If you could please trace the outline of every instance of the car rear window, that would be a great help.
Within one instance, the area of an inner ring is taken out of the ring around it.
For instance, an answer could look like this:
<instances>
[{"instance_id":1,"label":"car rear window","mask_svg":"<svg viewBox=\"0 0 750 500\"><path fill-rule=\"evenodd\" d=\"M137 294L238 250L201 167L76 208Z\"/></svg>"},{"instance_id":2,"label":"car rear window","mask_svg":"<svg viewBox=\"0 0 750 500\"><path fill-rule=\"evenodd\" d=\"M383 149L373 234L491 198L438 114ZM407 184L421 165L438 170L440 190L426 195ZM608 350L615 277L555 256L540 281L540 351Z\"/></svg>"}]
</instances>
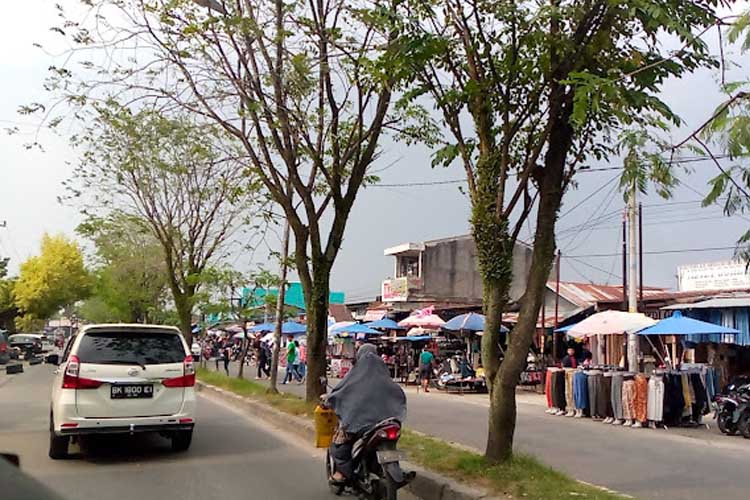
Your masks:
<instances>
[{"instance_id":1,"label":"car rear window","mask_svg":"<svg viewBox=\"0 0 750 500\"><path fill-rule=\"evenodd\" d=\"M82 337L76 353L81 362L86 363L111 364L122 364L126 363L141 364L153 364L182 363L185 357L184 347L178 334L164 332L93 332L87 333Z\"/></svg>"}]
</instances>

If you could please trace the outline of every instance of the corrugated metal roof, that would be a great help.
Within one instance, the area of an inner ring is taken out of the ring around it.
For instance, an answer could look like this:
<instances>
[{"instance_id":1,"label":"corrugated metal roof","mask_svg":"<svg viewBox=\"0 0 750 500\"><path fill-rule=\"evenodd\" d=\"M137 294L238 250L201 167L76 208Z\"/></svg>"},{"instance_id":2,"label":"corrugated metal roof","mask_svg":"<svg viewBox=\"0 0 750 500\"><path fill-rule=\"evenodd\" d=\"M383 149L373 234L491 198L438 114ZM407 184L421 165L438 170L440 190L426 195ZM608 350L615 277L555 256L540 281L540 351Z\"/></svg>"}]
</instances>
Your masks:
<instances>
[{"instance_id":1,"label":"corrugated metal roof","mask_svg":"<svg viewBox=\"0 0 750 500\"><path fill-rule=\"evenodd\" d=\"M580 307L585 307L593 305L600 302L618 302L623 300L622 285L607 285L560 281L560 296ZM665 288L644 287L643 292L644 298L648 298L668 292ZM556 288L556 282L552 281L546 284L553 292Z\"/></svg>"},{"instance_id":2,"label":"corrugated metal roof","mask_svg":"<svg viewBox=\"0 0 750 500\"><path fill-rule=\"evenodd\" d=\"M697 309L720 308L750 307L750 296L744 296L740 297L720 297L693 303L688 303L676 304L664 307L661 309L670 310Z\"/></svg>"}]
</instances>

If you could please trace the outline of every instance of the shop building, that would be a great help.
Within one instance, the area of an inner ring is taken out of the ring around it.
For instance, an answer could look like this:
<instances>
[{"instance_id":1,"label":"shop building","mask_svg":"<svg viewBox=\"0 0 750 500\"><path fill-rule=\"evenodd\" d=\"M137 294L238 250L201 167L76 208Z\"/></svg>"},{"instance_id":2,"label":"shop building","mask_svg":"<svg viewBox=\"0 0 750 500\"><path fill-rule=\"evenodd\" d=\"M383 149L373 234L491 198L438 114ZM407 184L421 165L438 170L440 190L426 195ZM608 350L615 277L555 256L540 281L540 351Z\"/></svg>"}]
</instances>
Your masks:
<instances>
[{"instance_id":1,"label":"shop building","mask_svg":"<svg viewBox=\"0 0 750 500\"><path fill-rule=\"evenodd\" d=\"M435 311L450 316L466 312L481 310L483 295L482 279L478 269L478 263L476 247L471 234L455 237L426 241L419 243L404 243L384 250L384 255L394 257L393 274L381 282L381 302L388 305L388 311L396 315L402 315L427 306L435 306ZM522 296L526 286L527 275L531 265L532 247L525 243L519 242L514 246L513 261L513 279L510 292L511 301L515 302Z\"/></svg>"}]
</instances>

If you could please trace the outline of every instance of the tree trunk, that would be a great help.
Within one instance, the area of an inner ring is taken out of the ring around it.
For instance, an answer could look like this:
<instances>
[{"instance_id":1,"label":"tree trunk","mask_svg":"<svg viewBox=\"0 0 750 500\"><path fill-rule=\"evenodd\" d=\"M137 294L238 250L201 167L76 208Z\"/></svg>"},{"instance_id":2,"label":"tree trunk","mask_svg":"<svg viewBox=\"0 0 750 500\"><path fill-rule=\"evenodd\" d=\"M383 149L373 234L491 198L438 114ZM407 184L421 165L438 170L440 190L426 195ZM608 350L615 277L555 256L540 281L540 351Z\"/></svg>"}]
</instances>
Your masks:
<instances>
[{"instance_id":1,"label":"tree trunk","mask_svg":"<svg viewBox=\"0 0 750 500\"><path fill-rule=\"evenodd\" d=\"M175 307L178 317L179 323L179 327L189 347L192 345L192 298L188 298L184 295L174 294L173 300L174 298Z\"/></svg>"},{"instance_id":2,"label":"tree trunk","mask_svg":"<svg viewBox=\"0 0 750 500\"><path fill-rule=\"evenodd\" d=\"M244 337L242 342L242 346L240 362L238 370L238 378L243 379L244 377L244 372L245 360L249 349L250 341L248 337L247 327L246 329L247 322L245 318L241 318Z\"/></svg>"},{"instance_id":3,"label":"tree trunk","mask_svg":"<svg viewBox=\"0 0 750 500\"><path fill-rule=\"evenodd\" d=\"M490 401L490 408L488 442L485 455L490 461L497 462L508 460L512 455L516 416L515 390L522 372L526 366L526 361L536 328L537 320L555 255L555 226L564 188L564 173L566 156L569 149L573 132L568 123L565 106L561 105L556 126L550 136L549 142L550 146L545 156L545 169L540 173L539 186L539 204L531 266L517 324L513 331L505 358L494 381Z\"/></svg>"},{"instance_id":4,"label":"tree trunk","mask_svg":"<svg viewBox=\"0 0 750 500\"><path fill-rule=\"evenodd\" d=\"M279 354L281 339L281 330L284 316L285 294L288 267L287 263L290 231L290 225L287 220L285 227L283 236L282 251L281 274L276 306L276 323L274 335L274 344L272 353L270 383L269 392L274 393L278 393L277 385L279 358Z\"/></svg>"},{"instance_id":5,"label":"tree trunk","mask_svg":"<svg viewBox=\"0 0 750 500\"><path fill-rule=\"evenodd\" d=\"M313 273L310 292L306 296L307 322L307 363L306 400L310 402L316 402L321 394L326 393L327 365L327 338L330 268L323 258L312 261Z\"/></svg>"}]
</instances>

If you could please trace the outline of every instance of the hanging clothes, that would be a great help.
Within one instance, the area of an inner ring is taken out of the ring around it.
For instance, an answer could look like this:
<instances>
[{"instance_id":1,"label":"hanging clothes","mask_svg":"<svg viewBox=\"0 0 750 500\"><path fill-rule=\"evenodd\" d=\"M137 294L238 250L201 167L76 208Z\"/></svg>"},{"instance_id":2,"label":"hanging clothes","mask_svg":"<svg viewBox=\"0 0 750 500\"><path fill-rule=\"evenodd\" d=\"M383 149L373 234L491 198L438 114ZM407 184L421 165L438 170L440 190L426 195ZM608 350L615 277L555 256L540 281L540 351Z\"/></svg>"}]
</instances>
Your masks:
<instances>
[{"instance_id":1,"label":"hanging clothes","mask_svg":"<svg viewBox=\"0 0 750 500\"><path fill-rule=\"evenodd\" d=\"M646 376L638 373L635 378L635 388L634 411L634 419L640 422L645 422L649 419L647 417L648 395L648 380Z\"/></svg>"},{"instance_id":2,"label":"hanging clothes","mask_svg":"<svg viewBox=\"0 0 750 500\"><path fill-rule=\"evenodd\" d=\"M647 414L648 421L659 422L663 420L665 389L663 376L659 375L652 375L648 382L648 391Z\"/></svg>"},{"instance_id":3,"label":"hanging clothes","mask_svg":"<svg viewBox=\"0 0 750 500\"><path fill-rule=\"evenodd\" d=\"M544 395L547 399L547 408L555 408L552 404L552 375L554 372L555 368L547 368L547 372L544 378Z\"/></svg>"},{"instance_id":4,"label":"hanging clothes","mask_svg":"<svg viewBox=\"0 0 750 500\"><path fill-rule=\"evenodd\" d=\"M588 386L590 410L590 416L593 418L597 418L602 417L605 409L601 407L599 396L600 388L603 377L603 372L598 370L591 370L587 373L588 379Z\"/></svg>"},{"instance_id":5,"label":"hanging clothes","mask_svg":"<svg viewBox=\"0 0 750 500\"><path fill-rule=\"evenodd\" d=\"M672 425L678 423L681 419L685 404L684 393L682 383L682 378L680 374L670 373L665 375L664 381L665 389L663 408L663 420L665 424Z\"/></svg>"},{"instance_id":6,"label":"hanging clothes","mask_svg":"<svg viewBox=\"0 0 750 500\"><path fill-rule=\"evenodd\" d=\"M565 368L565 391L566 407L569 412L575 408L574 399L573 379L576 370L571 368Z\"/></svg>"},{"instance_id":7,"label":"hanging clothes","mask_svg":"<svg viewBox=\"0 0 750 500\"><path fill-rule=\"evenodd\" d=\"M619 373L614 373L612 377L611 388L611 402L613 410L613 417L618 420L623 420L623 407L622 398L623 378L623 374Z\"/></svg>"},{"instance_id":8,"label":"hanging clothes","mask_svg":"<svg viewBox=\"0 0 750 500\"><path fill-rule=\"evenodd\" d=\"M626 420L633 420L635 417L635 410L634 406L635 396L635 381L632 379L626 379L623 381L622 392L622 404L623 418Z\"/></svg>"},{"instance_id":9,"label":"hanging clothes","mask_svg":"<svg viewBox=\"0 0 750 500\"><path fill-rule=\"evenodd\" d=\"M609 372L604 374L601 385L602 389L600 392L601 398L604 400L599 403L604 407L604 413L602 416L606 418L613 418L614 416L612 404L612 374L613 373Z\"/></svg>"},{"instance_id":10,"label":"hanging clothes","mask_svg":"<svg viewBox=\"0 0 750 500\"><path fill-rule=\"evenodd\" d=\"M585 372L581 371L577 371L574 375L573 383L575 408L584 412L589 410L588 385L588 378Z\"/></svg>"}]
</instances>

